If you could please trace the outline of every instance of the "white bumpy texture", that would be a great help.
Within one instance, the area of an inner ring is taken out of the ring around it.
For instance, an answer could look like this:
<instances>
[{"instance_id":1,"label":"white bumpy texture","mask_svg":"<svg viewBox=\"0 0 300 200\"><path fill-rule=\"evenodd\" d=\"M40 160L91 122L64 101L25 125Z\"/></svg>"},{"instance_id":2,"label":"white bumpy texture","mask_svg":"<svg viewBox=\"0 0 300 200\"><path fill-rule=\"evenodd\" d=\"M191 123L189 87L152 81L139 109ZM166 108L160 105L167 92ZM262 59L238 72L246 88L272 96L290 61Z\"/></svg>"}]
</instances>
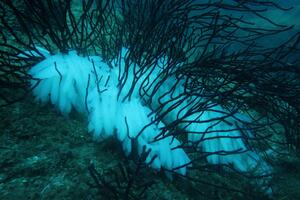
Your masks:
<instances>
[{"instance_id":1,"label":"white bumpy texture","mask_svg":"<svg viewBox=\"0 0 300 200\"><path fill-rule=\"evenodd\" d=\"M179 147L180 143L177 139L170 136L162 139L155 139L156 136L160 134L161 129L164 125L162 122L158 123L153 123L152 118L148 116L151 112L150 108L143 105L141 101L137 96L133 95L130 100L122 101L118 97L118 73L119 67L111 68L98 56L86 57L78 56L75 51L71 51L66 54L60 53L52 56L43 49L38 48L45 59L31 68L29 72L32 78L33 93L37 101L44 103L51 101L63 115L68 115L73 107L79 112L88 113L88 130L92 133L95 140L102 140L106 138L114 136L121 142L126 156L131 153L134 140L137 145L138 153L140 155L145 152L150 152L145 161L155 170L166 169L167 176L171 177L170 171L174 171L182 175L186 174L186 165L190 163L190 160L186 153ZM31 55L38 56L38 53L29 52Z\"/></svg>"},{"instance_id":2,"label":"white bumpy texture","mask_svg":"<svg viewBox=\"0 0 300 200\"><path fill-rule=\"evenodd\" d=\"M165 124L169 124L184 116L189 108L194 105L187 101L180 98L184 92L183 84L178 82L175 90L166 95L166 91L170 91L176 81L172 76L166 79L153 97L150 105L145 104L149 100L147 95L139 96L138 89L141 83L137 82L130 99L122 100L124 96L128 92L134 78L133 67L127 70L128 76L121 93L119 89L119 74L124 73L127 50L123 48L118 59L111 62L116 67L110 68L99 56L81 57L74 50L64 54L49 55L45 49L37 48L45 59L31 68L29 72L32 77L33 93L37 100L46 103L50 101L66 116L73 108L80 112L88 113L88 130L92 133L95 140L102 140L109 137L116 137L121 143L126 155L130 155L134 143L137 144L138 154L151 150L146 161L156 170L163 168L167 171L173 170L182 175L186 174L187 167L191 162L188 156L180 146L181 144L177 139L170 136L160 139L155 139L160 133ZM226 117L226 121L218 120L226 116L227 111L219 105L214 105L203 111L189 115L182 119L197 123L182 123L178 127L189 133L188 138L190 144L195 144L208 154L207 159L210 164L232 164L236 170L246 172L258 167L259 175L264 175L270 172L271 168L263 161L257 153L248 149L243 141L243 137L239 129L243 124L238 119L243 115ZM163 117L163 122L153 123L153 117L150 113L160 107L161 102L166 103L162 111L165 111L176 103L181 102ZM147 78L149 82L158 81L159 74L164 67L164 62L159 60ZM230 152L237 152L233 154L226 154ZM147 92L151 93L152 87ZM32 55L39 55L29 52ZM147 76L147 72L143 76Z\"/></svg>"}]
</instances>

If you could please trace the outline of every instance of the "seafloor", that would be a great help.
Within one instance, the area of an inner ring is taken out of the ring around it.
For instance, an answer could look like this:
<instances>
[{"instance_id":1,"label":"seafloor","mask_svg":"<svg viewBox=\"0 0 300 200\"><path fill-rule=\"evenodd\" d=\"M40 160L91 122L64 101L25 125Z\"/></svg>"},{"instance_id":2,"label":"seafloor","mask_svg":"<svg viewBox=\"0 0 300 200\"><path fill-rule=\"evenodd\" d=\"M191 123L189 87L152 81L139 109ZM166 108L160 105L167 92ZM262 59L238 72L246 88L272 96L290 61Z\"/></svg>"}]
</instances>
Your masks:
<instances>
[{"instance_id":1,"label":"seafloor","mask_svg":"<svg viewBox=\"0 0 300 200\"><path fill-rule=\"evenodd\" d=\"M100 173L106 170L118 168L119 163L126 163L126 158L122 151L121 146L110 140L101 143L93 141L91 135L87 133L86 122L82 116L74 114L67 119L59 114L50 105L42 106L35 103L32 98L28 99L10 106L1 108L0 113L1 120L0 127L0 199L12 200L23 199L102 199L98 189L94 187L94 181L88 171L88 167L92 162ZM174 184L162 176L151 173L146 174L156 178L157 183L149 189L149 199L189 199L187 194Z\"/></svg>"},{"instance_id":2,"label":"seafloor","mask_svg":"<svg viewBox=\"0 0 300 200\"><path fill-rule=\"evenodd\" d=\"M73 113L67 118L63 117L50 105L43 106L35 103L31 96L22 101L0 109L0 199L10 200L23 199L105 199L110 191L106 191L104 187L98 189L88 169L92 162L99 174L109 178L111 169L118 171L119 165L133 165L123 153L120 145L113 140L101 142L95 142L87 131L85 117ZM146 168L138 173L139 179L155 181L145 192L146 199L223 199L248 199L244 195L208 186L196 186L178 179L171 181L162 173L156 173ZM300 159L288 155L279 160L281 168L277 170L273 181L275 192L275 199L285 200L292 199L298 199L300 195ZM194 189L198 190L197 194Z\"/></svg>"}]
</instances>

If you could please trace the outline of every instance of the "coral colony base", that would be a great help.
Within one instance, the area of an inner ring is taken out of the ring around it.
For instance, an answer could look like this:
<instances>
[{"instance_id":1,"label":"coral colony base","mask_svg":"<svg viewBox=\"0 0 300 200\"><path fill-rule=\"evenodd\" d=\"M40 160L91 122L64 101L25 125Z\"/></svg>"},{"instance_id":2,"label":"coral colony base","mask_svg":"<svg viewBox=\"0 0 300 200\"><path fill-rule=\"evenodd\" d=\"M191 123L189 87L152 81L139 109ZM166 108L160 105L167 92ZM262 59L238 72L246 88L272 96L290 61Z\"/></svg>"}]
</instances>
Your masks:
<instances>
[{"instance_id":1,"label":"coral colony base","mask_svg":"<svg viewBox=\"0 0 300 200\"><path fill-rule=\"evenodd\" d=\"M173 172L182 175L186 175L188 167L192 165L191 159L183 148L179 139L172 136L166 131L162 133L163 129L176 120L181 119L186 122L179 125L179 130L188 132L188 145L197 147L207 154L207 161L212 164L224 164L231 165L236 171L247 172L257 168L257 175L264 176L271 172L271 168L260 157L257 153L251 150L244 142L243 137L251 137L250 131L241 131L244 123L250 120L241 114L228 115L226 109L212 102L204 111L188 115L187 111L196 104L197 97L186 100L180 97L184 94L183 80L177 81L176 76L168 76L157 90L154 83L161 80L160 75L165 68L168 57L161 58L154 64L152 70L143 73L141 78L136 82L129 98L124 98L132 88L134 77L139 69L138 65L132 61L126 68L126 57L129 52L126 48L122 49L119 56L110 63L104 62L102 58L98 56L81 57L74 51L52 55L42 48L38 48L39 54L28 51L21 56L29 55L34 56L45 56L43 60L31 68L29 72L33 79L31 83L34 88L33 93L37 101L44 104L50 101L63 115L68 115L72 108L81 113L85 113L88 117L88 130L92 133L95 140L103 140L109 137L116 137L121 143L125 154L129 155L133 148L137 148L139 156L145 151L150 152L146 160L149 165L156 170L164 169L168 177L172 177ZM156 121L155 112L160 108L166 114ZM149 83L143 94L138 89L146 79ZM128 76L125 83L120 84L120 77L126 69ZM156 89L155 95L150 95ZM164 107L159 107L163 101ZM201 101L207 101L202 97ZM224 118L227 120L216 120Z\"/></svg>"}]
</instances>

